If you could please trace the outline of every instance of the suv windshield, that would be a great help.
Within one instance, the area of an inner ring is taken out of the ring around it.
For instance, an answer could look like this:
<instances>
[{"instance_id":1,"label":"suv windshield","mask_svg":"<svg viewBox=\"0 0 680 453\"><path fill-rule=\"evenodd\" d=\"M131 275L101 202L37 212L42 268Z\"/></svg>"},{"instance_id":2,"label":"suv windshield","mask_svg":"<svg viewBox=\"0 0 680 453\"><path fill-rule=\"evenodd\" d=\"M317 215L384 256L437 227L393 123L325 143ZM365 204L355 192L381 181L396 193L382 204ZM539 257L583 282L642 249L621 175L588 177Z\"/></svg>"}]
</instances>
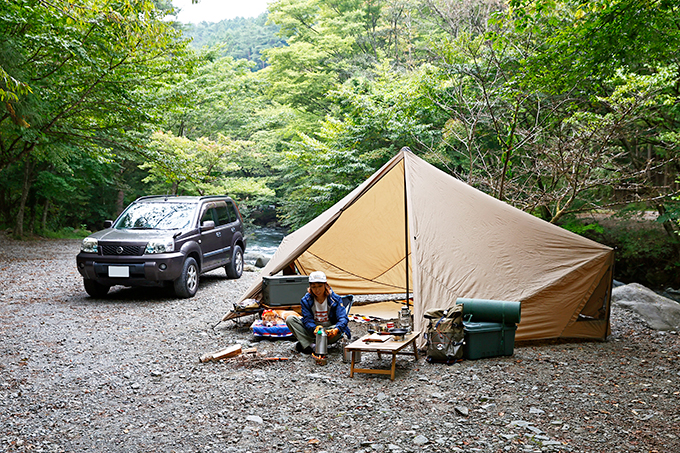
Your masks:
<instances>
[{"instance_id":1,"label":"suv windshield","mask_svg":"<svg viewBox=\"0 0 680 453\"><path fill-rule=\"evenodd\" d=\"M113 227L116 229L156 229L167 230L187 228L190 225L196 206L195 204L187 203L177 203L166 202L162 203L137 203L130 206L117 221Z\"/></svg>"}]
</instances>

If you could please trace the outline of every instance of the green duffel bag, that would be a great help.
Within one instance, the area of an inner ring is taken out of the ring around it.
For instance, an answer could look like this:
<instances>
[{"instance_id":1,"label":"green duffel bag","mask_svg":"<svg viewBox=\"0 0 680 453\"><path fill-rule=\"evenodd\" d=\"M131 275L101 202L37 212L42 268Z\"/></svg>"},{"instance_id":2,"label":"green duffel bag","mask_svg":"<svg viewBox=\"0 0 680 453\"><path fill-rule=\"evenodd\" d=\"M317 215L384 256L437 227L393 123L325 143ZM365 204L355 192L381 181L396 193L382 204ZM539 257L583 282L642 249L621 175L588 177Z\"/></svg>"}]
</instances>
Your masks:
<instances>
[{"instance_id":1,"label":"green duffel bag","mask_svg":"<svg viewBox=\"0 0 680 453\"><path fill-rule=\"evenodd\" d=\"M463 360L463 345L464 337L463 314L463 307L460 305L455 305L446 309L432 309L425 312L424 317L429 320L426 333L427 357L427 361L433 363L441 363L452 364Z\"/></svg>"}]
</instances>

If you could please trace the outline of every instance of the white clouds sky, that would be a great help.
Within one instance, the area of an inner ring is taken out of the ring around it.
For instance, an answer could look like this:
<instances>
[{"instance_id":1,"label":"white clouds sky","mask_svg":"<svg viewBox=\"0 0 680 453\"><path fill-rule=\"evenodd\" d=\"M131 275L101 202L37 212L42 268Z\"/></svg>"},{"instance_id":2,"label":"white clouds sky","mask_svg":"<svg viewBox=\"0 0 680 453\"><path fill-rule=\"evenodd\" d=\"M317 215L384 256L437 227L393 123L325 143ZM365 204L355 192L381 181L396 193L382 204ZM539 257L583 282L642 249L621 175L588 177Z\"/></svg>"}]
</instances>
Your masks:
<instances>
[{"instance_id":1,"label":"white clouds sky","mask_svg":"<svg viewBox=\"0 0 680 453\"><path fill-rule=\"evenodd\" d=\"M172 2L174 7L182 10L178 16L178 21L185 23L216 22L226 19L232 19L238 17L255 17L266 11L268 2L273 0L202 0L198 3L192 5L191 0L173 0Z\"/></svg>"}]
</instances>

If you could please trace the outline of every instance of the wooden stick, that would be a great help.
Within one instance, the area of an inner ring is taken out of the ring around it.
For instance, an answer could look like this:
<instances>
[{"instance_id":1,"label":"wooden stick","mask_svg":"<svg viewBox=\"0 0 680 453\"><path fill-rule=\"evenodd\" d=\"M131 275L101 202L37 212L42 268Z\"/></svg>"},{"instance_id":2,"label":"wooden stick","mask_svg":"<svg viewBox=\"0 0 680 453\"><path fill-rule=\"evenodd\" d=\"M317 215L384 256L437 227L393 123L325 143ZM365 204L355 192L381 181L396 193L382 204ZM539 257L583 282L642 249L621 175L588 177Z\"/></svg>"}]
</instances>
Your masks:
<instances>
[{"instance_id":1,"label":"wooden stick","mask_svg":"<svg viewBox=\"0 0 680 453\"><path fill-rule=\"evenodd\" d=\"M228 358L234 357L242 354L242 348L240 344L236 344L226 348L222 350L211 353L205 354L199 358L199 362L204 363L210 361L215 361L223 359Z\"/></svg>"}]
</instances>

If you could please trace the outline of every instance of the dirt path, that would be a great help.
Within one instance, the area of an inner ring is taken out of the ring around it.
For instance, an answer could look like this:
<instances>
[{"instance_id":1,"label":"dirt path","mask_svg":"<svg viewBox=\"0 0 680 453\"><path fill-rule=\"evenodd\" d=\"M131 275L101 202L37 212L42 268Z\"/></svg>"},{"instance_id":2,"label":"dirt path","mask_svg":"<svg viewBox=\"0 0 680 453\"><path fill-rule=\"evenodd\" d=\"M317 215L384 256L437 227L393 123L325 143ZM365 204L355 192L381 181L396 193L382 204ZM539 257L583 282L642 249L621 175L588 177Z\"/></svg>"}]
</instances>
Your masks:
<instances>
[{"instance_id":1,"label":"dirt path","mask_svg":"<svg viewBox=\"0 0 680 453\"><path fill-rule=\"evenodd\" d=\"M292 353L292 342L253 342L246 324L216 323L257 276L247 272L241 280L228 280L221 270L203 278L196 298L177 300L158 290L117 288L105 301L87 297L74 264L80 241L49 240L23 243L0 238L0 451L229 452L389 452L434 451L522 452L555 451L588 452L680 452L680 336L648 330L631 315L616 309L612 312L613 334L608 342L550 343L516 346L514 356L465 362L451 366L432 365L409 358L398 359L397 380L369 375L350 376L338 350L332 351L328 366L319 367L308 357ZM236 343L257 346L261 355L291 358L282 362L256 363L239 361L199 364L199 355ZM364 362L377 366L377 358L365 353ZM352 323L353 332L360 333L364 327Z\"/></svg>"}]
</instances>

